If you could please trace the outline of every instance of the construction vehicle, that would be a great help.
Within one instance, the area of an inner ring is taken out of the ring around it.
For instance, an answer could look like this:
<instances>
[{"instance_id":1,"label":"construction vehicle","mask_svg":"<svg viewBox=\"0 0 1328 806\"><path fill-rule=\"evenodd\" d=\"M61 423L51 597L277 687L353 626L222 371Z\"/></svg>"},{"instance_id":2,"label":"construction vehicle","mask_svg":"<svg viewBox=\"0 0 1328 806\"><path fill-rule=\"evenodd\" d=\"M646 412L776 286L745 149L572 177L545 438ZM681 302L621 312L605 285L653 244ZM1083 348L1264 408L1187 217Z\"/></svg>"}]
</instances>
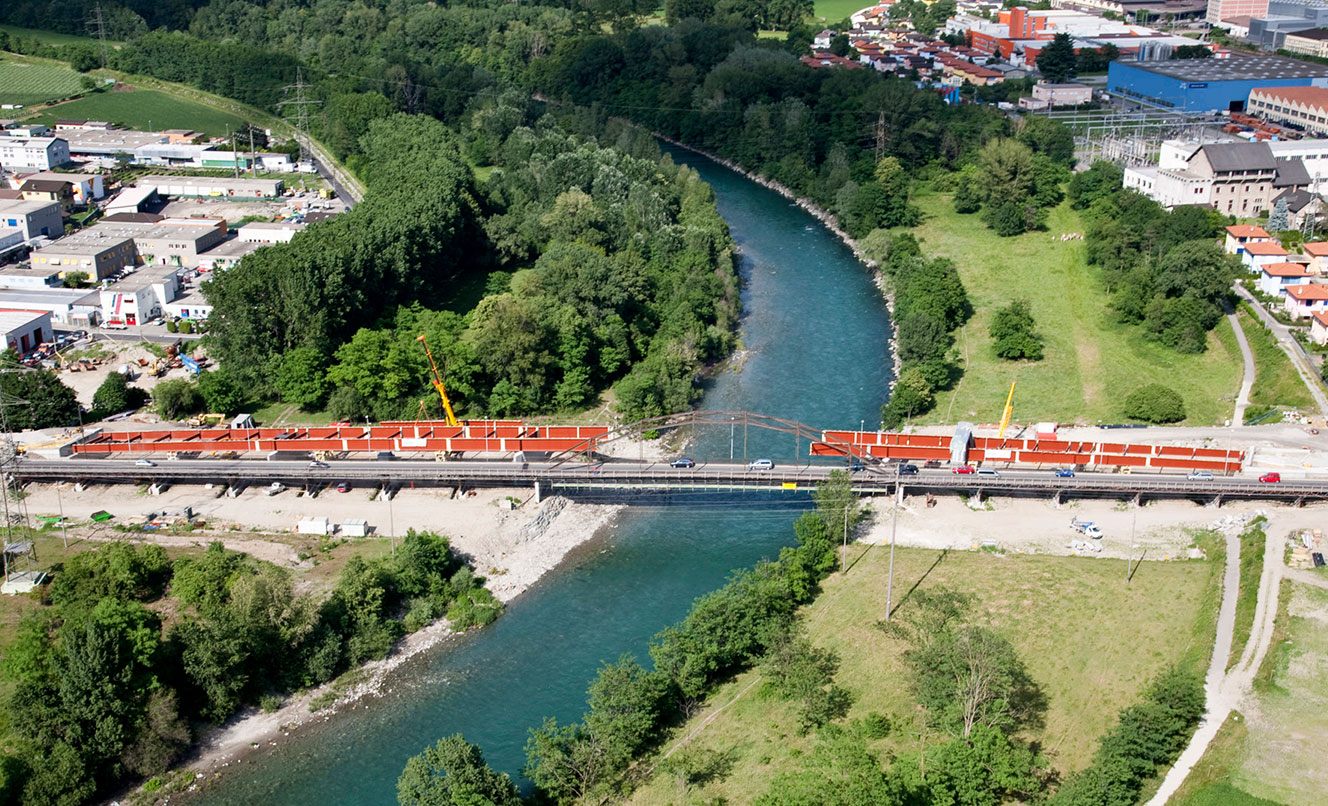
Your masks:
<instances>
[{"instance_id":1,"label":"construction vehicle","mask_svg":"<svg viewBox=\"0 0 1328 806\"><path fill-rule=\"evenodd\" d=\"M424 346L433 374L432 384L439 394L445 411L447 423L451 426L459 426L460 424L455 415L444 385L441 375L433 358L425 334L416 337Z\"/></svg>"},{"instance_id":2,"label":"construction vehicle","mask_svg":"<svg viewBox=\"0 0 1328 806\"><path fill-rule=\"evenodd\" d=\"M1012 403L1015 386L1017 381L1011 383L1011 385L1000 423L997 438L1003 440L1012 414Z\"/></svg>"},{"instance_id":3,"label":"construction vehicle","mask_svg":"<svg viewBox=\"0 0 1328 806\"><path fill-rule=\"evenodd\" d=\"M221 413L207 413L205 414L199 414L192 417L187 421L190 426L197 427L205 427L218 425L226 419L226 415Z\"/></svg>"},{"instance_id":4,"label":"construction vehicle","mask_svg":"<svg viewBox=\"0 0 1328 806\"><path fill-rule=\"evenodd\" d=\"M1103 535L1102 531L1092 521L1084 521L1072 518L1071 527L1085 536L1092 539L1101 539Z\"/></svg>"}]
</instances>

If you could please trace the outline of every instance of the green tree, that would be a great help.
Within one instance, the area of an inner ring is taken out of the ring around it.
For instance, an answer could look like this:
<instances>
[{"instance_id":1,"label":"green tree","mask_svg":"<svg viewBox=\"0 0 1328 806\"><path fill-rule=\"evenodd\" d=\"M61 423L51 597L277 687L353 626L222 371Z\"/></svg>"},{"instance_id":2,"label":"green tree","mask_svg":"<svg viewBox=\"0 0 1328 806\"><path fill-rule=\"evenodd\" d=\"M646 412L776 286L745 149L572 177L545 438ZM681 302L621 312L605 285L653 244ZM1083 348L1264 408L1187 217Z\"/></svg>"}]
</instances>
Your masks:
<instances>
[{"instance_id":1,"label":"green tree","mask_svg":"<svg viewBox=\"0 0 1328 806\"><path fill-rule=\"evenodd\" d=\"M148 397L147 392L141 388L129 386L127 377L119 372L110 372L94 393L92 403L94 408L110 415L142 406Z\"/></svg>"},{"instance_id":2,"label":"green tree","mask_svg":"<svg viewBox=\"0 0 1328 806\"><path fill-rule=\"evenodd\" d=\"M595 738L614 767L620 769L626 767L632 757L651 737L657 725L664 684L663 676L645 671L631 656L622 656L616 663L603 665L589 689L588 701L590 709L584 720L585 727Z\"/></svg>"},{"instance_id":3,"label":"green tree","mask_svg":"<svg viewBox=\"0 0 1328 806\"><path fill-rule=\"evenodd\" d=\"M532 728L526 747L527 761L525 774L544 793L556 802L570 802L598 793L606 784L611 773L611 762L605 749L594 734L580 724L560 726L550 717L539 729Z\"/></svg>"},{"instance_id":4,"label":"green tree","mask_svg":"<svg viewBox=\"0 0 1328 806\"><path fill-rule=\"evenodd\" d=\"M934 402L933 387L920 368L911 367L903 370L892 391L890 399L883 408L882 419L884 427L888 429L897 427L912 417L930 410Z\"/></svg>"},{"instance_id":5,"label":"green tree","mask_svg":"<svg viewBox=\"0 0 1328 806\"><path fill-rule=\"evenodd\" d=\"M208 411L227 414L237 412L244 406L248 399L246 391L241 384L237 382L229 372L223 369L200 373L197 382L197 389Z\"/></svg>"},{"instance_id":6,"label":"green tree","mask_svg":"<svg viewBox=\"0 0 1328 806\"><path fill-rule=\"evenodd\" d=\"M835 535L839 542L847 541L848 531L859 519L859 502L857 494L852 491L852 480L849 474L842 470L832 470L823 481L817 484L813 494L813 499L816 504L816 514L825 525L828 533Z\"/></svg>"},{"instance_id":7,"label":"green tree","mask_svg":"<svg viewBox=\"0 0 1328 806\"><path fill-rule=\"evenodd\" d=\"M1037 69L1048 83L1065 83L1073 80L1077 72L1077 61L1072 37L1067 33L1059 33L1039 51L1036 62Z\"/></svg>"},{"instance_id":8,"label":"green tree","mask_svg":"<svg viewBox=\"0 0 1328 806\"><path fill-rule=\"evenodd\" d=\"M460 734L438 740L436 744L408 760L397 784L399 806L519 806L521 800L515 785L507 774L495 772L487 764L480 749L464 740Z\"/></svg>"},{"instance_id":9,"label":"green tree","mask_svg":"<svg viewBox=\"0 0 1328 806\"><path fill-rule=\"evenodd\" d=\"M186 379L173 379L158 384L152 391L154 406L159 414L166 419L177 419L183 416L200 412L205 404L196 384Z\"/></svg>"},{"instance_id":10,"label":"green tree","mask_svg":"<svg viewBox=\"0 0 1328 806\"><path fill-rule=\"evenodd\" d=\"M85 288L88 284L89 278L89 274L85 272L66 272L62 279L62 285L66 288Z\"/></svg>"},{"instance_id":11,"label":"green tree","mask_svg":"<svg viewBox=\"0 0 1328 806\"><path fill-rule=\"evenodd\" d=\"M67 426L78 421L79 407L75 392L49 370L30 370L19 364L17 355L12 349L0 354L0 367L9 370L0 374L0 392L7 400L23 403L5 407L6 425L12 431Z\"/></svg>"},{"instance_id":12,"label":"green tree","mask_svg":"<svg viewBox=\"0 0 1328 806\"><path fill-rule=\"evenodd\" d=\"M1269 217L1267 226L1270 231L1277 232L1281 232L1290 229L1290 221L1287 201L1285 196L1277 199L1272 212Z\"/></svg>"},{"instance_id":13,"label":"green tree","mask_svg":"<svg viewBox=\"0 0 1328 806\"><path fill-rule=\"evenodd\" d=\"M768 686L784 698L796 701L800 731L804 733L842 717L847 713L852 701L851 693L834 683L834 676L839 666L839 656L832 651L815 648L806 637L800 636L782 636L771 646L762 663L762 673Z\"/></svg>"},{"instance_id":14,"label":"green tree","mask_svg":"<svg viewBox=\"0 0 1328 806\"><path fill-rule=\"evenodd\" d=\"M306 409L314 409L321 405L326 398L329 388L326 359L324 355L312 347L298 347L288 351L280 358L275 377L275 385L283 400Z\"/></svg>"},{"instance_id":15,"label":"green tree","mask_svg":"<svg viewBox=\"0 0 1328 806\"><path fill-rule=\"evenodd\" d=\"M803 763L801 769L783 772L777 776L766 793L754 801L759 806L866 806L903 806L907 802L903 794L894 787L883 769L880 760L866 747L866 738L861 731L829 724L822 732L812 752Z\"/></svg>"},{"instance_id":16,"label":"green tree","mask_svg":"<svg viewBox=\"0 0 1328 806\"><path fill-rule=\"evenodd\" d=\"M1071 177L1067 190L1067 195L1073 208L1077 210L1085 210L1099 199L1107 198L1120 190L1123 177L1123 169L1109 162L1100 160L1093 163L1088 170L1076 173Z\"/></svg>"},{"instance_id":17,"label":"green tree","mask_svg":"<svg viewBox=\"0 0 1328 806\"><path fill-rule=\"evenodd\" d=\"M1133 391L1125 400L1123 406L1123 413L1128 418L1150 423L1169 423L1182 421L1186 416L1183 400L1178 392L1159 384L1149 384Z\"/></svg>"},{"instance_id":18,"label":"green tree","mask_svg":"<svg viewBox=\"0 0 1328 806\"><path fill-rule=\"evenodd\" d=\"M1018 299L996 311L989 331L992 339L994 351L998 357L1008 360L1026 359L1034 361L1041 360L1043 356L1042 338L1034 332L1035 324L1030 310L1031 306L1027 299Z\"/></svg>"}]
</instances>

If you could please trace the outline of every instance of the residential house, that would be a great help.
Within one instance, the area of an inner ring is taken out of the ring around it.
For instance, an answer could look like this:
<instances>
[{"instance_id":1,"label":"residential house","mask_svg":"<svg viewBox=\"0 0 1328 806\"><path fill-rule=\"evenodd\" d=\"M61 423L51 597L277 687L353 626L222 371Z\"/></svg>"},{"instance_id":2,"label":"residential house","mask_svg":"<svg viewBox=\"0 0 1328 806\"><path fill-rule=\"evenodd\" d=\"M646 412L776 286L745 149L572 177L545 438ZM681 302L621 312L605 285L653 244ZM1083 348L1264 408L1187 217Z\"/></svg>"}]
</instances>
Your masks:
<instances>
[{"instance_id":1,"label":"residential house","mask_svg":"<svg viewBox=\"0 0 1328 806\"><path fill-rule=\"evenodd\" d=\"M0 165L11 171L30 169L44 171L67 163L71 160L68 142L64 139L55 137L36 137L2 136L0 140Z\"/></svg>"},{"instance_id":2,"label":"residential house","mask_svg":"<svg viewBox=\"0 0 1328 806\"><path fill-rule=\"evenodd\" d=\"M1309 336L1311 341L1316 344L1323 345L1328 344L1328 311L1315 311L1311 316Z\"/></svg>"},{"instance_id":3,"label":"residential house","mask_svg":"<svg viewBox=\"0 0 1328 806\"><path fill-rule=\"evenodd\" d=\"M1302 319L1310 316L1316 311L1328 311L1328 286L1315 283L1287 286L1285 290L1285 311L1294 319Z\"/></svg>"},{"instance_id":4,"label":"residential house","mask_svg":"<svg viewBox=\"0 0 1328 806\"><path fill-rule=\"evenodd\" d=\"M1302 252L1310 258L1309 266L1312 272L1318 275L1328 274L1328 242L1309 242L1300 244Z\"/></svg>"},{"instance_id":5,"label":"residential house","mask_svg":"<svg viewBox=\"0 0 1328 806\"><path fill-rule=\"evenodd\" d=\"M21 188L25 182L33 180L61 181L71 183L74 206L85 206L96 200L102 199L105 195L104 177L100 174L92 173L70 173L40 172L10 178L10 185L16 189Z\"/></svg>"},{"instance_id":6,"label":"residential house","mask_svg":"<svg viewBox=\"0 0 1328 806\"><path fill-rule=\"evenodd\" d=\"M837 34L834 30L825 29L815 35L812 43L812 47L814 51L828 50L831 46L832 41Z\"/></svg>"},{"instance_id":7,"label":"residential house","mask_svg":"<svg viewBox=\"0 0 1328 806\"><path fill-rule=\"evenodd\" d=\"M59 204L63 213L69 213L75 205L73 183L67 181L51 180L30 180L24 182L19 189L24 200L52 202Z\"/></svg>"},{"instance_id":8,"label":"residential house","mask_svg":"<svg viewBox=\"0 0 1328 806\"><path fill-rule=\"evenodd\" d=\"M1089 103L1092 99L1092 88L1082 83L1058 83L1038 82L1032 89L1033 98L1044 101L1050 106L1071 106Z\"/></svg>"},{"instance_id":9,"label":"residential house","mask_svg":"<svg viewBox=\"0 0 1328 806\"><path fill-rule=\"evenodd\" d=\"M1287 286L1309 284L1312 274L1305 265L1297 263L1285 262L1268 264L1262 267L1258 283L1259 290L1266 294L1279 297L1283 295Z\"/></svg>"},{"instance_id":10,"label":"residential house","mask_svg":"<svg viewBox=\"0 0 1328 806\"><path fill-rule=\"evenodd\" d=\"M1253 242L1245 244L1245 250L1241 257L1241 261L1251 273L1256 273L1262 270L1263 266L1271 264L1287 262L1287 252L1280 244L1270 241L1265 242Z\"/></svg>"},{"instance_id":11,"label":"residential house","mask_svg":"<svg viewBox=\"0 0 1328 806\"><path fill-rule=\"evenodd\" d=\"M1226 253L1236 255L1242 254L1246 244L1252 242L1267 242L1271 240L1271 236L1262 227L1246 225L1234 225L1226 227L1226 234L1224 246Z\"/></svg>"}]
</instances>

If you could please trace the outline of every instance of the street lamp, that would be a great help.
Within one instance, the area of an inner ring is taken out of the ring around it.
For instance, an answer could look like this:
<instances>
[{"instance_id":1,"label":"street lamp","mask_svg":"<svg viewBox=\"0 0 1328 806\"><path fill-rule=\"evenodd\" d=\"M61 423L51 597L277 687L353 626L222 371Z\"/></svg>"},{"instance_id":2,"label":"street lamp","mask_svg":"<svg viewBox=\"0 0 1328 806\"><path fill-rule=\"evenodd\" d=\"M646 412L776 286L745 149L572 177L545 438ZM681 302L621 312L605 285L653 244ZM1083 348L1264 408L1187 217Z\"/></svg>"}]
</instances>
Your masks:
<instances>
[{"instance_id":1,"label":"street lamp","mask_svg":"<svg viewBox=\"0 0 1328 806\"><path fill-rule=\"evenodd\" d=\"M902 498L900 487L900 476L901 464L896 463L895 467L896 471L894 490L894 502L892 522L891 545L888 576L885 621L889 621L891 617L894 563L898 513Z\"/></svg>"}]
</instances>

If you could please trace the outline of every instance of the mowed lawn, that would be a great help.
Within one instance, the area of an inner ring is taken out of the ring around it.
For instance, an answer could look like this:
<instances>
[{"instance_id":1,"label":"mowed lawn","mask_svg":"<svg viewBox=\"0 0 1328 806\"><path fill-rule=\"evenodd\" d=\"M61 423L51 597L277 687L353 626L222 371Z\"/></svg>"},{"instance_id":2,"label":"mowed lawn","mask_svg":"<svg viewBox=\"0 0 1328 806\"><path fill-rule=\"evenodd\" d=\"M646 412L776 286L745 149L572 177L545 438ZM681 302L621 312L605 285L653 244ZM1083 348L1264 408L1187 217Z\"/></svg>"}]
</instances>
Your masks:
<instances>
[{"instance_id":1,"label":"mowed lawn","mask_svg":"<svg viewBox=\"0 0 1328 806\"><path fill-rule=\"evenodd\" d=\"M1256 378L1251 393L1251 403L1276 407L1298 408L1303 410L1314 408L1314 402L1303 380L1290 360L1277 343L1276 338L1242 306L1237 314L1256 362Z\"/></svg>"},{"instance_id":2,"label":"mowed lawn","mask_svg":"<svg viewBox=\"0 0 1328 806\"><path fill-rule=\"evenodd\" d=\"M938 393L938 404L925 419L943 424L966 420L982 423L998 423L1012 381L1017 381L1013 409L1014 423L1050 421L1091 425L1124 421L1121 406L1126 396L1144 384L1163 383L1183 396L1189 425L1220 425L1232 415L1242 373L1241 357L1233 339L1210 333L1206 353L1186 356L1145 338L1138 327L1117 323L1095 269L1085 264L1083 240L1060 241L1062 233L1084 233L1080 215L1064 204L1051 212L1047 231L1000 239L975 216L954 213L949 195L921 194L914 200L925 213L925 221L913 230L927 255L947 257L955 261L976 314L957 334L956 346L967 368L956 390ZM1038 362L1010 362L994 356L988 329L996 309L1018 298L1029 299L1037 330L1045 339L1045 358ZM1225 318L1218 330L1231 330Z\"/></svg>"},{"instance_id":3,"label":"mowed lawn","mask_svg":"<svg viewBox=\"0 0 1328 806\"><path fill-rule=\"evenodd\" d=\"M142 130L189 129L213 136L224 136L228 129L237 130L246 122L242 117L194 102L182 99L155 90L133 89L129 90L108 90L55 106L32 118L33 122L49 124L58 119L82 119L107 121L129 128Z\"/></svg>"},{"instance_id":4,"label":"mowed lawn","mask_svg":"<svg viewBox=\"0 0 1328 806\"><path fill-rule=\"evenodd\" d=\"M915 587L947 586L975 594L975 621L989 625L1010 639L1048 701L1044 727L1027 738L1038 740L1052 765L1062 773L1087 766L1099 737L1156 674L1175 664L1202 669L1212 645L1221 550L1209 551L1209 561L1146 562L1130 586L1124 583L1125 564L1117 560L901 549L896 554L895 602ZM900 656L902 644L874 627L884 613L889 549L874 546L843 575L833 575L804 615L813 643L839 652L842 664L835 680L855 695L849 718L875 712L888 716L894 725L891 735L872 746L879 753L916 749L921 726ZM632 802L651 806L682 802L751 803L780 772L797 769L815 739L798 735L791 703L762 695L758 671L748 671L720 688L696 717L675 731L665 748L695 731L694 745L719 752L732 752L734 765L729 774L683 796L674 776L660 773L637 791Z\"/></svg>"},{"instance_id":5,"label":"mowed lawn","mask_svg":"<svg viewBox=\"0 0 1328 806\"><path fill-rule=\"evenodd\" d=\"M849 17L855 12L861 9L873 6L873 3L862 0L815 0L813 14L817 21L823 20L828 23L837 23Z\"/></svg>"},{"instance_id":6,"label":"mowed lawn","mask_svg":"<svg viewBox=\"0 0 1328 806\"><path fill-rule=\"evenodd\" d=\"M10 25L0 25L0 30L8 34L11 38L36 39L45 44L55 45L86 44L92 45L97 43L96 38L35 29L26 28ZM107 40L108 45L113 44L111 40Z\"/></svg>"},{"instance_id":7,"label":"mowed lawn","mask_svg":"<svg viewBox=\"0 0 1328 806\"><path fill-rule=\"evenodd\" d=\"M42 63L5 58L0 61L0 103L28 106L66 98L82 92L81 75L68 67L52 63Z\"/></svg>"}]
</instances>

